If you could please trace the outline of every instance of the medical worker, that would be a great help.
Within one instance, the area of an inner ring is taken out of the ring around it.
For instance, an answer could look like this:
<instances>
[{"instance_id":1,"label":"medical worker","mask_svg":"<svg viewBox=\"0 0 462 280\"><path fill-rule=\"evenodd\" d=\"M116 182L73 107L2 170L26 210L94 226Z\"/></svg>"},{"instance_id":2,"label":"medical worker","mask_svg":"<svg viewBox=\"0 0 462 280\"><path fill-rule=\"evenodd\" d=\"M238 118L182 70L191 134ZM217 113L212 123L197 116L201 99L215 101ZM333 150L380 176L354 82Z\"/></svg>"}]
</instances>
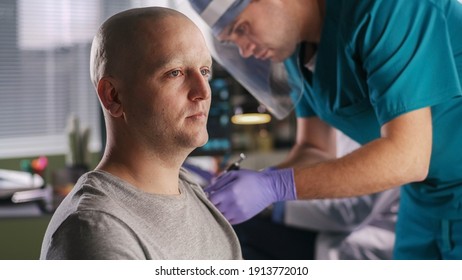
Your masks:
<instances>
[{"instance_id":1,"label":"medical worker","mask_svg":"<svg viewBox=\"0 0 462 280\"><path fill-rule=\"evenodd\" d=\"M333 126L363 145L359 149L343 157L315 164L261 172L243 170L227 173L208 188L209 198L232 223L239 223L250 218L275 201L302 199L347 197L373 193L402 186L394 256L398 259L462 259L462 107L462 4L455 0L190 0L192 7L210 27L216 38L223 43L234 43L234 50L227 44L215 43L214 55L249 91L278 117L284 117L291 107L278 101L281 90L290 87L292 100L298 117L298 129L306 129L303 141L305 147L293 159L307 157L312 153L333 153Z\"/></svg>"}]
</instances>

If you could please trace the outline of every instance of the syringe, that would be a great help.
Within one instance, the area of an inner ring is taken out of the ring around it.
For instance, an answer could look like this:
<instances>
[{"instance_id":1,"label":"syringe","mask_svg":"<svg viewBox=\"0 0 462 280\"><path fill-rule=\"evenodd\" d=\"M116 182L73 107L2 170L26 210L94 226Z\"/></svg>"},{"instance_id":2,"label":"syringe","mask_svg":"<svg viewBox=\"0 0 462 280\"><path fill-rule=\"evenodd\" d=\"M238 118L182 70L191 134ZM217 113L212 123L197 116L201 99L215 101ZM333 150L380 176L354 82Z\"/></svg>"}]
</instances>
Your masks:
<instances>
[{"instance_id":1,"label":"syringe","mask_svg":"<svg viewBox=\"0 0 462 280\"><path fill-rule=\"evenodd\" d=\"M232 171L232 170L236 170L240 169L240 164L245 158L246 160L246 157L244 153L240 153L240 157L239 160L236 161L226 168L225 172Z\"/></svg>"}]
</instances>

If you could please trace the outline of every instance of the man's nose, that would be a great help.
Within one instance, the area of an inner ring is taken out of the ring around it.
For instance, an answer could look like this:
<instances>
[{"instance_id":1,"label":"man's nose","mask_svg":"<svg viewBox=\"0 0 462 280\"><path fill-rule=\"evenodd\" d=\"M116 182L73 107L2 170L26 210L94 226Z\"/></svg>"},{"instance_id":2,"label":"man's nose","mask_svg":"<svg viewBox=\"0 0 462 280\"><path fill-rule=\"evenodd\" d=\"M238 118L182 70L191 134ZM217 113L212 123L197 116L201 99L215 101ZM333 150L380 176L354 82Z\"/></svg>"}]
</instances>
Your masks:
<instances>
[{"instance_id":1,"label":"man's nose","mask_svg":"<svg viewBox=\"0 0 462 280\"><path fill-rule=\"evenodd\" d=\"M201 72L199 70L199 73L194 74L192 80L191 85L192 83L191 89L189 93L189 98L194 101L205 100L210 98L211 94L211 90L209 82L207 78L203 76Z\"/></svg>"},{"instance_id":2,"label":"man's nose","mask_svg":"<svg viewBox=\"0 0 462 280\"><path fill-rule=\"evenodd\" d=\"M255 51L256 46L253 42L248 39L244 37L237 39L235 42L239 49L240 55L245 58L247 58L253 55L254 49Z\"/></svg>"}]
</instances>

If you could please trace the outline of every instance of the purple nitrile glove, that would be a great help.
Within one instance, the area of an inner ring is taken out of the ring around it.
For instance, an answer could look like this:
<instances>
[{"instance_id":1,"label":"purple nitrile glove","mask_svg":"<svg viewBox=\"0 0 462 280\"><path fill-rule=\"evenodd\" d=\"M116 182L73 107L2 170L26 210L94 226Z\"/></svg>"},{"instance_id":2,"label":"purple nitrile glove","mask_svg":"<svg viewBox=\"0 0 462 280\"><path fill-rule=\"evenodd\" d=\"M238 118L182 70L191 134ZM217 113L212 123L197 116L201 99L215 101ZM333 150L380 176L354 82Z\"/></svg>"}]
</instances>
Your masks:
<instances>
[{"instance_id":1,"label":"purple nitrile glove","mask_svg":"<svg viewBox=\"0 0 462 280\"><path fill-rule=\"evenodd\" d=\"M264 172L265 172L277 170L278 169L274 166L270 166L265 168L259 171Z\"/></svg>"},{"instance_id":2,"label":"purple nitrile glove","mask_svg":"<svg viewBox=\"0 0 462 280\"><path fill-rule=\"evenodd\" d=\"M272 203L277 201L296 200L296 193L293 175L293 168L270 171L260 172L242 169L243 170L231 171L226 173L218 177L216 181L209 185L205 190L210 200L228 220L232 224L237 224L250 219Z\"/></svg>"}]
</instances>

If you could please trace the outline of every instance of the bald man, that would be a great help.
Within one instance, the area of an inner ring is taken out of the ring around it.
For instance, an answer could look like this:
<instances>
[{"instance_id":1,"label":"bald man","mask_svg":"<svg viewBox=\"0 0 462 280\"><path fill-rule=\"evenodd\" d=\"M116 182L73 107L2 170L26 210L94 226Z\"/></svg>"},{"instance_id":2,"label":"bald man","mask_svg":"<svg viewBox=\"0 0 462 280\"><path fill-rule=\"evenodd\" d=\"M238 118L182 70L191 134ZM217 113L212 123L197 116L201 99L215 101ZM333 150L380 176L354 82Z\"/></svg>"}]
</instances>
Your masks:
<instances>
[{"instance_id":1,"label":"bald man","mask_svg":"<svg viewBox=\"0 0 462 280\"><path fill-rule=\"evenodd\" d=\"M57 209L48 227L42 244L41 259L242 259L238 240L231 226L207 199L202 190L181 167L188 154L208 141L206 125L211 98L210 88L208 83L212 61L201 32L187 17L174 10L158 7L150 7L125 11L115 15L102 24L93 41L91 53L90 71L104 114L107 131L107 143L103 157L95 169L82 176L73 189Z\"/></svg>"}]
</instances>

